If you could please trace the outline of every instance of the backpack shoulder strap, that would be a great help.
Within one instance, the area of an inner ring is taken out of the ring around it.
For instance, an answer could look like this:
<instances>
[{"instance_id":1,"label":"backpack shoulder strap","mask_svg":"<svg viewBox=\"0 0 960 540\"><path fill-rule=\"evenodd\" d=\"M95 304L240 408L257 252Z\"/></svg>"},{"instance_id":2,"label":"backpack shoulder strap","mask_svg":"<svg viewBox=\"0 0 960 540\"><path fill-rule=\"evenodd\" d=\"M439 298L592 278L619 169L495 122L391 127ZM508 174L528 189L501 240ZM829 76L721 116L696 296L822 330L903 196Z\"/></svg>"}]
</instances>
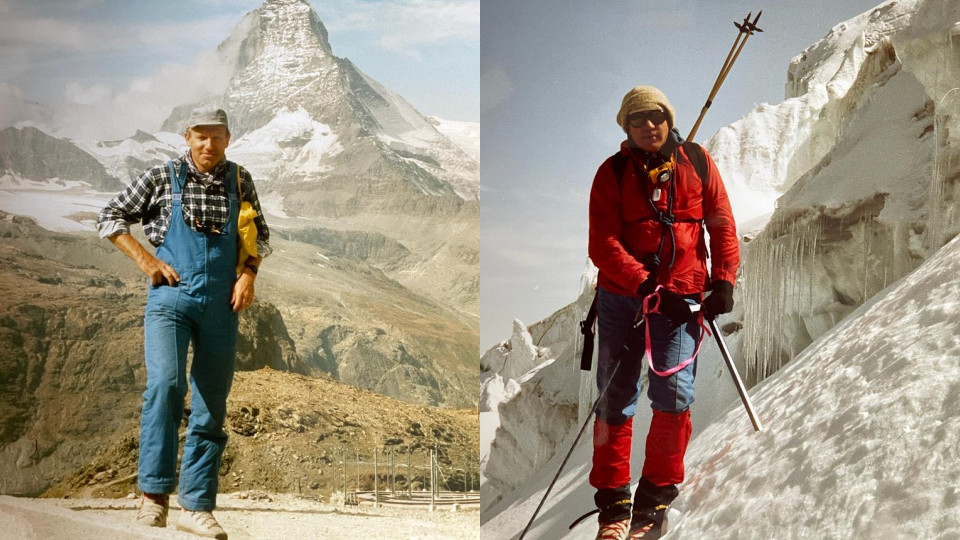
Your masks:
<instances>
[{"instance_id":1,"label":"backpack shoulder strap","mask_svg":"<svg viewBox=\"0 0 960 540\"><path fill-rule=\"evenodd\" d=\"M622 184L622 180L628 161L627 157L618 151L618 152L611 156L611 163L617 181L618 189Z\"/></svg>"},{"instance_id":2,"label":"backpack shoulder strap","mask_svg":"<svg viewBox=\"0 0 960 540\"><path fill-rule=\"evenodd\" d=\"M710 174L707 170L707 157L703 151L703 147L692 141L685 141L683 144L683 151L686 152L687 156L693 164L693 168L697 173L703 186L703 193L707 193L707 185L710 181Z\"/></svg>"},{"instance_id":3,"label":"backpack shoulder strap","mask_svg":"<svg viewBox=\"0 0 960 540\"><path fill-rule=\"evenodd\" d=\"M236 180L240 203L244 202L243 201L243 197L242 182L244 168L237 164L236 175Z\"/></svg>"},{"instance_id":4,"label":"backpack shoulder strap","mask_svg":"<svg viewBox=\"0 0 960 540\"><path fill-rule=\"evenodd\" d=\"M703 193L706 192L709 180L709 176L706 158L703 148L698 144L692 141L685 141L682 146L688 158L689 158L702 182Z\"/></svg>"}]
</instances>

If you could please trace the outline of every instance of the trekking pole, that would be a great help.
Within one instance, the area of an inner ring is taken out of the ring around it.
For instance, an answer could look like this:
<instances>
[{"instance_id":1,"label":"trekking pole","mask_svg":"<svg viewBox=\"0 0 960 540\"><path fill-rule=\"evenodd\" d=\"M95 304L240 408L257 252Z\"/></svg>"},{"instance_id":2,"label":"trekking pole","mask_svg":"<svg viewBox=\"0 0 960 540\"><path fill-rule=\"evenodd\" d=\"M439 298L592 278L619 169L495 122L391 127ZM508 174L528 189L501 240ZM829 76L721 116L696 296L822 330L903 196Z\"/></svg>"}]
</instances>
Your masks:
<instances>
[{"instance_id":1,"label":"trekking pole","mask_svg":"<svg viewBox=\"0 0 960 540\"><path fill-rule=\"evenodd\" d=\"M762 431L762 426L759 418L754 411L750 398L738 372L716 322L714 319L708 319L709 324L719 347L722 355L734 381L737 390L753 426L756 432Z\"/></svg>"},{"instance_id":2,"label":"trekking pole","mask_svg":"<svg viewBox=\"0 0 960 540\"><path fill-rule=\"evenodd\" d=\"M744 19L742 23L734 22L739 31L736 39L728 54L726 59L718 75L714 85L703 107L699 116L686 140L692 141L707 111L712 104L714 98L744 46L748 38L755 32L762 32L764 31L756 26L762 12L762 9L756 16L752 22L750 21L751 11Z\"/></svg>"},{"instance_id":3,"label":"trekking pole","mask_svg":"<svg viewBox=\"0 0 960 540\"><path fill-rule=\"evenodd\" d=\"M614 378L622 360L623 355L630 350L626 343L626 341L615 357L616 361L608 379L599 393L598 397L594 402L590 412L585 420L553 479L550 483L539 504L526 526L519 536L518 540L523 540L543 506L552 489L560 476L590 421L593 415L595 414L601 400L605 395ZM635 330L643 320L639 319L634 325L633 329Z\"/></svg>"}]
</instances>

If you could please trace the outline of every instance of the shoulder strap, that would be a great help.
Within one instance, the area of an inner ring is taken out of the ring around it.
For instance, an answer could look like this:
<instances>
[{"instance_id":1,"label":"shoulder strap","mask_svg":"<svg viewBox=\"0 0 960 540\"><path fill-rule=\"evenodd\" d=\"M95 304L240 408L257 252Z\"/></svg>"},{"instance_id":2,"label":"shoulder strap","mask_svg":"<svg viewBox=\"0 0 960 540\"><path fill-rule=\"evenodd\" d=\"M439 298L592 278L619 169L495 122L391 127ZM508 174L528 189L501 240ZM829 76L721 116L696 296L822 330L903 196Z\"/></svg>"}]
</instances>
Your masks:
<instances>
[{"instance_id":1,"label":"shoulder strap","mask_svg":"<svg viewBox=\"0 0 960 540\"><path fill-rule=\"evenodd\" d=\"M622 186L622 180L628 161L627 157L619 151L612 156L611 155L612 163L611 163L616 178L618 187Z\"/></svg>"},{"instance_id":2,"label":"shoulder strap","mask_svg":"<svg viewBox=\"0 0 960 540\"><path fill-rule=\"evenodd\" d=\"M706 157L703 148L698 144L692 141L685 141L682 146L688 158L689 158L702 182L703 194L707 190L709 179Z\"/></svg>"},{"instance_id":3,"label":"shoulder strap","mask_svg":"<svg viewBox=\"0 0 960 540\"><path fill-rule=\"evenodd\" d=\"M180 171L179 175L174 164L174 160L168 160L167 165L171 179L171 188L172 200L178 203L181 199L181 195L186 174L185 167L185 163L181 163Z\"/></svg>"},{"instance_id":4,"label":"shoulder strap","mask_svg":"<svg viewBox=\"0 0 960 540\"><path fill-rule=\"evenodd\" d=\"M594 324L596 320L598 312L597 307L599 292L598 290L595 294L585 320L580 322L580 330L584 337L583 342L583 347L581 353L581 362L580 369L584 371L590 371L591 369L595 335Z\"/></svg>"},{"instance_id":5,"label":"shoulder strap","mask_svg":"<svg viewBox=\"0 0 960 540\"><path fill-rule=\"evenodd\" d=\"M231 165L234 178L236 183L238 194L238 204L243 203L242 179L242 175L243 167L233 163Z\"/></svg>"}]
</instances>

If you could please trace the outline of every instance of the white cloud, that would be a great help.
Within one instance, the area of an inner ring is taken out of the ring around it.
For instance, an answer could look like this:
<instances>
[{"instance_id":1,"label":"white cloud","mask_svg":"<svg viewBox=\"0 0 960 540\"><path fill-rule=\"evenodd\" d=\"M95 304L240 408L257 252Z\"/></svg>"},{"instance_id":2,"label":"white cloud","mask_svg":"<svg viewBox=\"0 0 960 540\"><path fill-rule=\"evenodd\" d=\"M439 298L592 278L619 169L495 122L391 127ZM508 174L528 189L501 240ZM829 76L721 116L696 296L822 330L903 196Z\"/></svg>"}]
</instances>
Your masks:
<instances>
[{"instance_id":1,"label":"white cloud","mask_svg":"<svg viewBox=\"0 0 960 540\"><path fill-rule=\"evenodd\" d=\"M57 109L61 111L51 128L57 136L91 140L109 140L130 136L138 129L155 132L169 115L173 107L180 104L199 101L224 92L233 74L231 67L223 63L214 51L202 55L192 64L165 64L151 75L133 80L128 87L116 92L108 86L95 84L86 85L78 81L68 84L64 94L64 103L56 104ZM81 104L87 106L69 106L68 103Z\"/></svg>"},{"instance_id":2,"label":"white cloud","mask_svg":"<svg viewBox=\"0 0 960 540\"><path fill-rule=\"evenodd\" d=\"M233 70L224 64L213 48L238 22L233 14L204 19L157 23L121 27L105 23L79 22L65 19L0 17L0 71L4 80L0 80L0 91L24 100L23 92L14 85L25 77L36 79L40 69L51 82L47 90L56 99L44 98L53 114L45 115L41 122L55 135L83 139L114 139L132 135L136 129L156 130L175 105L199 100L225 91ZM210 51L194 57L192 53L184 59L189 63L168 63L128 83L109 85L95 77L69 76L65 85L56 73L70 70L77 58L89 59L101 55L109 62L110 55L136 50L150 51L151 56L176 50L182 57L185 43L187 50ZM0 118L6 123L21 121L25 115L0 110ZM0 6L0 10L13 6L8 2ZM13 107L11 100L6 99L3 105Z\"/></svg>"},{"instance_id":3,"label":"white cloud","mask_svg":"<svg viewBox=\"0 0 960 540\"><path fill-rule=\"evenodd\" d=\"M71 81L66 84L64 90L64 96L67 101L80 104L89 105L103 102L113 97L114 91L111 86L99 83L87 85L81 82L75 81Z\"/></svg>"},{"instance_id":4,"label":"white cloud","mask_svg":"<svg viewBox=\"0 0 960 540\"><path fill-rule=\"evenodd\" d=\"M96 53L124 52L136 47L148 48L153 52L168 50L182 50L184 43L205 47L210 46L210 36L223 36L236 24L236 16L231 14L206 19L146 24L136 26L97 22L80 22L68 19L3 17L0 21L0 44L7 48L10 44L38 46L47 49L89 54Z\"/></svg>"},{"instance_id":5,"label":"white cloud","mask_svg":"<svg viewBox=\"0 0 960 540\"><path fill-rule=\"evenodd\" d=\"M471 41L479 40L480 10L479 2L457 3L422 0L409 0L390 5L381 16L383 21L388 21L384 27L384 33L379 42L384 49L419 59L418 47L437 44L449 40Z\"/></svg>"},{"instance_id":6,"label":"white cloud","mask_svg":"<svg viewBox=\"0 0 960 540\"><path fill-rule=\"evenodd\" d=\"M357 1L333 3L324 5L317 4L316 8L327 27L334 31L362 31L376 34L379 47L404 56L420 59L420 47L437 45L453 41L480 41L480 3L476 0L461 2L438 0L393 0L386 2L367 2Z\"/></svg>"},{"instance_id":7,"label":"white cloud","mask_svg":"<svg viewBox=\"0 0 960 540\"><path fill-rule=\"evenodd\" d=\"M5 96L14 97L22 100L24 97L22 89L15 85L8 83L4 82L0 82L0 96Z\"/></svg>"}]
</instances>

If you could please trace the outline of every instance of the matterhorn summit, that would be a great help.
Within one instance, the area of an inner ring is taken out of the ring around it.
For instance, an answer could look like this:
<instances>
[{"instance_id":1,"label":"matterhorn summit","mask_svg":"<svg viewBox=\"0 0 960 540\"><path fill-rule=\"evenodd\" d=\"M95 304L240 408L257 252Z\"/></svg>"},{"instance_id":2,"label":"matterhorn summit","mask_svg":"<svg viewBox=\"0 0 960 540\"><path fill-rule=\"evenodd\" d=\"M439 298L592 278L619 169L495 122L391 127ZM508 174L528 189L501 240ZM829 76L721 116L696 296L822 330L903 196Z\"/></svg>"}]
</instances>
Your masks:
<instances>
[{"instance_id":1,"label":"matterhorn summit","mask_svg":"<svg viewBox=\"0 0 960 540\"><path fill-rule=\"evenodd\" d=\"M454 144L410 104L358 69L350 60L334 56L324 24L305 0L267 0L261 7L248 14L217 49L222 61L234 71L225 92L214 98L177 107L162 127L166 131L179 132L189 110L199 105L217 105L229 111L238 156L262 151L261 141L276 142L287 149L279 155L269 152L267 163L250 168L271 180L300 182L339 177L390 176L424 194L435 196L452 194L461 199L476 200L480 187L477 161ZM306 205L286 206L285 211L304 215L318 209L315 199ZM305 130L302 119L308 118L311 123Z\"/></svg>"}]
</instances>

